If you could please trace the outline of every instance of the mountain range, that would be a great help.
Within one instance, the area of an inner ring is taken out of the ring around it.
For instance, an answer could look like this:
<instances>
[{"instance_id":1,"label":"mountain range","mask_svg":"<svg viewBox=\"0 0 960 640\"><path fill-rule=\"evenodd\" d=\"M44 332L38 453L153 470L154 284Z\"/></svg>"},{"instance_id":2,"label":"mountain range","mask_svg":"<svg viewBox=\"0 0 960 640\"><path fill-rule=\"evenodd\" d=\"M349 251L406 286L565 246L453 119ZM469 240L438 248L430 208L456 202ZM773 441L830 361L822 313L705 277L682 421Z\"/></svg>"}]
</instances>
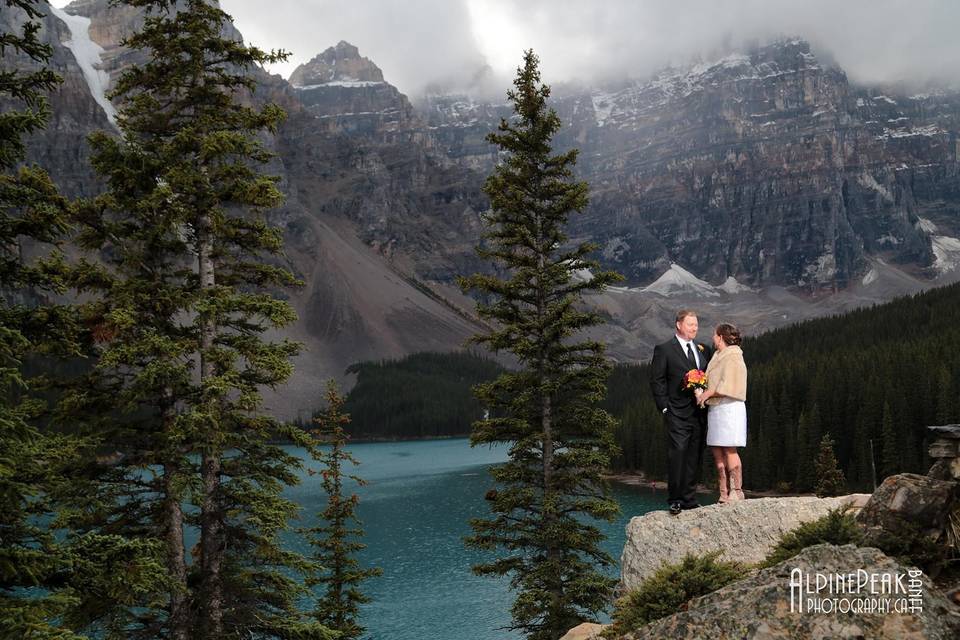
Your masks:
<instances>
[{"instance_id":1,"label":"mountain range","mask_svg":"<svg viewBox=\"0 0 960 640\"><path fill-rule=\"evenodd\" d=\"M557 150L579 148L578 177L590 183L590 205L570 222L571 241L596 241L600 263L627 276L623 285L587 299L609 322L591 330L619 361L647 360L653 344L670 335L673 313L682 305L697 308L704 328L721 320L733 321L750 333L878 302L960 279L960 94L946 90L914 95L888 87L857 86L835 64L823 62L804 39L783 39L641 78L554 86L551 102L564 124L555 141ZM271 411L284 418L305 418L320 405L322 379L333 376L351 385L348 364L428 350L451 351L485 326L453 281L457 275L490 268L475 256L488 203L480 187L499 157L484 136L512 113L509 103L435 89L410 99L352 44L339 42L296 69L288 80L258 69L256 101L278 103L288 112L287 120L270 143L277 156L266 169L280 178L287 200L269 219L285 231L286 265L307 284L288 294L300 317L290 336L306 343L289 386L266 395ZM50 7L40 37L55 48L51 66L65 81L51 97L52 116L46 130L30 138L28 160L46 167L67 196L92 196L100 187L90 167L86 135L99 128L114 132L116 107L104 95L119 73L143 54L125 49L120 42L143 22L142 10L108 5L108 0L77 0L62 10ZM3 31L16 29L24 17L9 9L0 16Z\"/></svg>"}]
</instances>

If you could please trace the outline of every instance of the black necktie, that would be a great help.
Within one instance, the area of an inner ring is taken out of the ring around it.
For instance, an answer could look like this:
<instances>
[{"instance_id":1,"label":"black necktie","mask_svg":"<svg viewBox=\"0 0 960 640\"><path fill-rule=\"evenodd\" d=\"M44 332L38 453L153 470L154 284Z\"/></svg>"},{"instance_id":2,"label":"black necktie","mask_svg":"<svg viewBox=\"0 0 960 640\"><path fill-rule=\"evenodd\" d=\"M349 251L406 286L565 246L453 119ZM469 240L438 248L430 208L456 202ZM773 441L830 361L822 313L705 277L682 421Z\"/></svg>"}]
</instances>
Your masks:
<instances>
[{"instance_id":1,"label":"black necktie","mask_svg":"<svg viewBox=\"0 0 960 640\"><path fill-rule=\"evenodd\" d=\"M692 343L688 342L687 345L687 356L691 363L694 369L698 369L699 367L697 360L692 349Z\"/></svg>"}]
</instances>

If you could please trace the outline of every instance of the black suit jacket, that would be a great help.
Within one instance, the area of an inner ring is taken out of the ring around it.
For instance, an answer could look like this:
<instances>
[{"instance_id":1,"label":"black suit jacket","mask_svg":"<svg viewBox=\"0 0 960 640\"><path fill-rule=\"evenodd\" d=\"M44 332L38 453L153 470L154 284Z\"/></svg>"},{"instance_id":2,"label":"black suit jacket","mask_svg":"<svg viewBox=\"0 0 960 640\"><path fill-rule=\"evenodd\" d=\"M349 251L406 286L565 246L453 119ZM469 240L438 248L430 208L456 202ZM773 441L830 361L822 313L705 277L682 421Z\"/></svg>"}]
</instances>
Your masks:
<instances>
[{"instance_id":1,"label":"black suit jacket","mask_svg":"<svg viewBox=\"0 0 960 640\"><path fill-rule=\"evenodd\" d=\"M670 340L655 347L651 364L650 386L658 409L662 412L664 408L668 408L668 412L680 418L688 418L705 413L696 405L694 393L683 389L683 378L692 367L675 335ZM698 348L701 369L705 370L714 350L711 346L694 341Z\"/></svg>"}]
</instances>

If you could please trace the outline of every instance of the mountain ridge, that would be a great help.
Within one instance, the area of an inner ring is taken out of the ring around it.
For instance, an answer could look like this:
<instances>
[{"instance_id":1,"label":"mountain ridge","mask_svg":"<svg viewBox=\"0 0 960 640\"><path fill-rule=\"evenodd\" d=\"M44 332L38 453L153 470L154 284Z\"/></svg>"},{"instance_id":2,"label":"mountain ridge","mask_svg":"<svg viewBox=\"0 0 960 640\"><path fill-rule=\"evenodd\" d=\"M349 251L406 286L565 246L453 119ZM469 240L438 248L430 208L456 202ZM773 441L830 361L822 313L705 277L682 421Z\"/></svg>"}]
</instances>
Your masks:
<instances>
[{"instance_id":1,"label":"mountain ridge","mask_svg":"<svg viewBox=\"0 0 960 640\"><path fill-rule=\"evenodd\" d=\"M570 221L571 241L596 240L601 266L624 272L628 282L587 300L610 320L593 334L608 343L611 357L619 361L642 360L669 329L676 307L695 306L703 323L729 319L754 334L783 324L858 307L957 280L960 257L960 180L957 162L960 97L949 93L907 96L850 86L841 70L819 64L804 41L794 39L659 74L646 83L627 81L618 89L564 88L551 98L564 123L555 148L580 148L578 176L591 182L591 207ZM253 100L276 101L288 111L288 120L270 143L278 155L266 169L279 176L288 201L268 216L285 231L286 263L308 286L289 295L301 318L291 333L308 345L289 387L267 397L282 417L302 417L318 405L322 378L335 377L350 386L346 367L356 361L428 350L454 350L483 325L454 281L456 275L491 269L474 254L488 202L479 187L498 158L484 136L511 112L507 104L438 93L412 102L352 45L344 41L313 58L319 62L300 87L259 69L253 71L260 85ZM86 132L111 126L65 42L69 31L55 16L44 20L44 37L55 46L54 67L67 81L51 100L54 112L49 129L30 141L30 159L48 167L68 196L91 195L97 188L87 159ZM137 57L116 44L143 16L111 9L105 0L78 0L66 8L90 17L90 38L103 48L103 65L114 75Z\"/></svg>"}]
</instances>

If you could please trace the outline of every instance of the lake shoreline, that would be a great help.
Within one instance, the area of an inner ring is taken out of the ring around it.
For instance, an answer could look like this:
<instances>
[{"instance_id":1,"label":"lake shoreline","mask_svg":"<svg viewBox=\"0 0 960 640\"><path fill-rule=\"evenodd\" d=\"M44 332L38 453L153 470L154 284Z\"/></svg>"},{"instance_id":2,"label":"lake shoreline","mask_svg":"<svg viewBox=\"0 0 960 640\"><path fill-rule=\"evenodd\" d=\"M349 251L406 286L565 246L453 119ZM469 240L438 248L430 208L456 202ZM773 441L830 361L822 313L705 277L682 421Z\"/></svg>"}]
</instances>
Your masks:
<instances>
[{"instance_id":1,"label":"lake shoreline","mask_svg":"<svg viewBox=\"0 0 960 640\"><path fill-rule=\"evenodd\" d=\"M647 487L653 490L667 490L667 481L650 479L643 472L620 472L609 474L603 474L604 479L631 486ZM743 489L744 495L754 497L778 497L811 496L816 495L811 493L781 493L771 490L760 491ZM697 485L696 490L697 494L713 494L718 492L716 488L708 487L702 483Z\"/></svg>"},{"instance_id":2,"label":"lake shoreline","mask_svg":"<svg viewBox=\"0 0 960 640\"><path fill-rule=\"evenodd\" d=\"M357 436L349 436L348 443L379 443L402 442L432 441L439 440L464 439L469 439L470 435L450 435L428 436L394 437L389 437L369 436L365 437Z\"/></svg>"}]
</instances>

